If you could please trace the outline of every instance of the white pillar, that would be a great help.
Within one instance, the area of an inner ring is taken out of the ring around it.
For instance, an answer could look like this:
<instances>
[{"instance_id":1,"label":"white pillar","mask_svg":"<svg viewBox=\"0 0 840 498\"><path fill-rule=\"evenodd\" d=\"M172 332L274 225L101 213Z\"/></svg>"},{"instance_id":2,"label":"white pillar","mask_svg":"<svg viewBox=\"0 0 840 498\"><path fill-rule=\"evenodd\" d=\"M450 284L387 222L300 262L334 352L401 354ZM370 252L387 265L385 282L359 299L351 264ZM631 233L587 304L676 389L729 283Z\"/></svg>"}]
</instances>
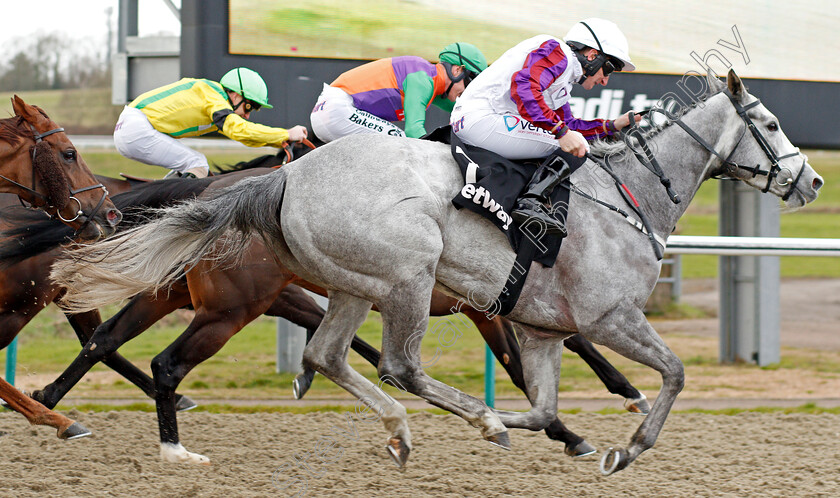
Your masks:
<instances>
[{"instance_id":1,"label":"white pillar","mask_svg":"<svg viewBox=\"0 0 840 498\"><path fill-rule=\"evenodd\" d=\"M276 373L302 373L301 363L304 349L306 342L306 331L304 328L294 324L282 318L278 318L276 327L277 333L277 348ZM321 307L326 308L328 304L328 300L322 296L309 293Z\"/></svg>"},{"instance_id":2,"label":"white pillar","mask_svg":"<svg viewBox=\"0 0 840 498\"><path fill-rule=\"evenodd\" d=\"M780 279L779 260L777 256L720 256L720 361L726 363L744 361L764 366L780 362L780 299L779 295ZM756 236L779 237L779 199L774 195L762 193L740 182L720 181L720 218L719 235L724 236Z\"/></svg>"}]
</instances>

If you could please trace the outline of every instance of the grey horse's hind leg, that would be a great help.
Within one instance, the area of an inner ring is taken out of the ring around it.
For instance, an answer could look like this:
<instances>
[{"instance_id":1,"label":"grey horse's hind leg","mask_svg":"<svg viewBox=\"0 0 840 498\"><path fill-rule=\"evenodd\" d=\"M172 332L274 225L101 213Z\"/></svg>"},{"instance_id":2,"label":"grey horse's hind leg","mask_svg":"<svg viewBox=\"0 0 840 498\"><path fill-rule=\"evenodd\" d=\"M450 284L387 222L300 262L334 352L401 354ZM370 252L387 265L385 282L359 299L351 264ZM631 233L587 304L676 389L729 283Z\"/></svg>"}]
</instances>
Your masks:
<instances>
[{"instance_id":1,"label":"grey horse's hind leg","mask_svg":"<svg viewBox=\"0 0 840 498\"><path fill-rule=\"evenodd\" d=\"M522 428L538 431L546 428L557 417L557 401L563 343L563 337L559 335L553 336L538 332L528 326L517 324L521 346L521 359L526 388L526 393L532 406L531 410L527 412L496 411L503 423L508 427Z\"/></svg>"},{"instance_id":2,"label":"grey horse's hind leg","mask_svg":"<svg viewBox=\"0 0 840 498\"><path fill-rule=\"evenodd\" d=\"M607 475L624 468L636 459L640 454L654 445L675 400L684 385L684 370L682 362L667 346L647 321L641 309L633 307L614 310L590 327L581 327L580 332L591 341L606 346L627 358L646 365L656 370L661 374L663 383L662 388L649 413L632 437L630 445L626 448L610 449L604 455L601 462L601 472Z\"/></svg>"},{"instance_id":3,"label":"grey horse's hind leg","mask_svg":"<svg viewBox=\"0 0 840 498\"><path fill-rule=\"evenodd\" d=\"M650 406L644 394L639 391L611 364L600 353L590 342L581 335L577 334L564 340L564 345L567 349L576 353L586 362L611 393L619 395L625 398L624 407L628 412L645 415L649 412Z\"/></svg>"},{"instance_id":4,"label":"grey horse's hind leg","mask_svg":"<svg viewBox=\"0 0 840 498\"><path fill-rule=\"evenodd\" d=\"M305 367L313 368L357 397L366 407L357 406L357 414L361 411L366 414L365 421L380 418L391 435L387 447L394 461L401 467L406 463L411 447L411 437L407 422L406 408L349 366L347 360L351 342L355 333L367 317L372 303L341 292L330 292L328 309L317 331L305 348L303 362Z\"/></svg>"},{"instance_id":5,"label":"grey horse's hind leg","mask_svg":"<svg viewBox=\"0 0 840 498\"><path fill-rule=\"evenodd\" d=\"M424 399L434 405L456 414L481 431L483 437L492 443L506 449L510 448L509 436L505 427L494 413L480 400L432 378L423 371L420 359L420 345L428 324L428 305L431 293L431 284L428 293L411 292L408 288L395 290L386 303L377 303L382 316L383 328L382 353L378 371L381 378L389 377L396 380L402 388ZM419 286L412 289L423 288Z\"/></svg>"}]
</instances>

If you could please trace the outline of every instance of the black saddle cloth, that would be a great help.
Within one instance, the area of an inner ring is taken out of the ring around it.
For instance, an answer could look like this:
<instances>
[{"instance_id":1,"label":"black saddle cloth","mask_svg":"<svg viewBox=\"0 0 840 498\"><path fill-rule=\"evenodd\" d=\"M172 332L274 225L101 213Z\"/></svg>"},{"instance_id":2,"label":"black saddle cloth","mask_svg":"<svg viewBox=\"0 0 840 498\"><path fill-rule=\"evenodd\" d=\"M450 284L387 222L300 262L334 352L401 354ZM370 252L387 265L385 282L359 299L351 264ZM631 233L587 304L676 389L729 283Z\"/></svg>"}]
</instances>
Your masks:
<instances>
[{"instance_id":1,"label":"black saddle cloth","mask_svg":"<svg viewBox=\"0 0 840 498\"><path fill-rule=\"evenodd\" d=\"M449 125L435 130L423 138L450 144L452 148L452 153L465 178L465 186L451 202L459 209L468 209L488 219L505 234L513 250L519 255L516 262L524 264L536 261L547 267L553 266L562 243L561 237L540 234L538 225L524 227L527 233L514 223L510 215L516 200L525 188L539 165L546 158L541 158L513 161L485 149L465 144L452 132ZM554 190L550 197L552 215L561 222L567 219L571 184L567 178ZM575 171L583 164L584 160L558 150L557 154Z\"/></svg>"}]
</instances>

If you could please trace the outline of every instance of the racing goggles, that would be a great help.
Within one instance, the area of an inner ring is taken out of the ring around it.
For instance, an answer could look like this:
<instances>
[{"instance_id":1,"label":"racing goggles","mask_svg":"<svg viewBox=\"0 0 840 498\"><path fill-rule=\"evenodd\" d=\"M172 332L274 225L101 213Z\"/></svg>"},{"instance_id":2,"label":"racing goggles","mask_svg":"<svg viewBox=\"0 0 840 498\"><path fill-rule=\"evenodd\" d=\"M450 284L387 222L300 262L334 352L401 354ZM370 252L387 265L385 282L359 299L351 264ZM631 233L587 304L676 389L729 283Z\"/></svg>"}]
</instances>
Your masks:
<instances>
[{"instance_id":1,"label":"racing goggles","mask_svg":"<svg viewBox=\"0 0 840 498\"><path fill-rule=\"evenodd\" d=\"M613 57L609 57L602 66L603 70L603 75L606 77L610 75L611 73L622 70L624 66L623 62Z\"/></svg>"},{"instance_id":2,"label":"racing goggles","mask_svg":"<svg viewBox=\"0 0 840 498\"><path fill-rule=\"evenodd\" d=\"M246 113L255 112L256 112L261 108L261 104L255 102L244 98L243 103L243 108Z\"/></svg>"}]
</instances>

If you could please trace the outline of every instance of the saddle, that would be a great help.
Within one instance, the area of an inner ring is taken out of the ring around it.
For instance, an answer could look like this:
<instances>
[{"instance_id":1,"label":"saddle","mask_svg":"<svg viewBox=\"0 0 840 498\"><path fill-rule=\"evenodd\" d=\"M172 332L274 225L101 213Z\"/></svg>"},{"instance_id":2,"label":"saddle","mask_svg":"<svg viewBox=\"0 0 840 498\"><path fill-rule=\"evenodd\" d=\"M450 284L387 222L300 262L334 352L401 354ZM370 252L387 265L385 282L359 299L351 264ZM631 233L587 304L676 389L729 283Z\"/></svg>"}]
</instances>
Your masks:
<instances>
[{"instance_id":1,"label":"saddle","mask_svg":"<svg viewBox=\"0 0 840 498\"><path fill-rule=\"evenodd\" d=\"M467 209L487 219L504 233L517 257L506 285L499 297L499 315L505 315L512 310L518 298L532 262L537 262L547 267L553 267L564 238L542 233L539 226L517 226L509 215L513 211L516 201L527 185L536 169L547 158L540 158L512 161L485 149L465 144L452 132L450 126L443 126L422 138L449 144L454 158L464 176L465 186L451 201L457 209ZM550 194L551 215L560 220L567 220L571 184L567 178ZM574 171L583 164L585 160L560 152L561 157Z\"/></svg>"}]
</instances>

